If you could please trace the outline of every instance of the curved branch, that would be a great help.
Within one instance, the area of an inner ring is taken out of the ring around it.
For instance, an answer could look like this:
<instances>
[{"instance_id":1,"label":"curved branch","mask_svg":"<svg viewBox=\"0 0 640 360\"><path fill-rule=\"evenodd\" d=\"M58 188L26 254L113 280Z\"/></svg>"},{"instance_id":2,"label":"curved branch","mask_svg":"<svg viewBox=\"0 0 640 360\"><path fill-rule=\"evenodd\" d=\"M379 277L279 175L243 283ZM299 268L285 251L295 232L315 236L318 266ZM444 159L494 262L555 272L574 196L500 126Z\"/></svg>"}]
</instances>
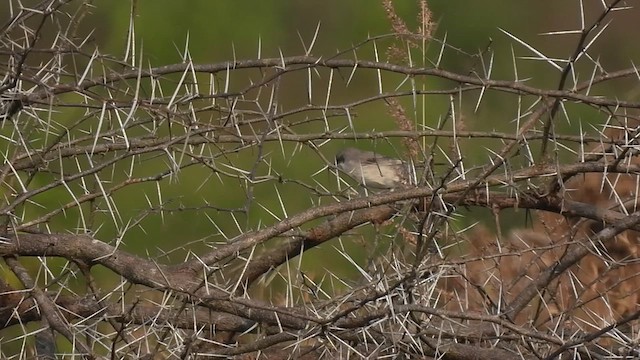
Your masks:
<instances>
[{"instance_id":1,"label":"curved branch","mask_svg":"<svg viewBox=\"0 0 640 360\"><path fill-rule=\"evenodd\" d=\"M108 86L121 81L141 78L151 78L188 71L192 71L213 74L241 69L283 67L302 65L298 70L305 70L310 67L320 66L335 69L344 68L349 70L354 68L379 70L411 76L432 76L461 83L502 90L517 91L524 94L562 99L600 106L608 106L628 108L640 108L640 103L636 102L620 100L611 100L597 96L582 95L571 91L538 89L516 81L484 79L474 76L464 75L436 68L421 68L374 61L343 59L324 59L320 57L304 56L293 56L291 57L254 59L231 61L214 64L202 64L184 63L167 65L150 69L133 69L101 77L86 80L78 84L62 84L53 86L49 89L22 96L20 100L25 106L35 101L70 92L82 92L97 86ZM637 75L635 67L614 72L589 81L591 85L600 81ZM221 97L238 96L243 94L239 92L234 94L222 94Z\"/></svg>"}]
</instances>

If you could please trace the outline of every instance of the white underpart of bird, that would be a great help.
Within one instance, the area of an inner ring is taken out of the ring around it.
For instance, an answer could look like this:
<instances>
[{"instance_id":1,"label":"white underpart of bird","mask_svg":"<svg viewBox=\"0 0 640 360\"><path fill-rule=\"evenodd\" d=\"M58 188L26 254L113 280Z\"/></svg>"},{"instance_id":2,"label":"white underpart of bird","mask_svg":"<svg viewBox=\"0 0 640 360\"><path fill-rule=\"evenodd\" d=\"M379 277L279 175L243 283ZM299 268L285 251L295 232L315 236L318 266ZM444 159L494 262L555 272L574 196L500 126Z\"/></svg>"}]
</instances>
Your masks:
<instances>
[{"instance_id":1,"label":"white underpart of bird","mask_svg":"<svg viewBox=\"0 0 640 360\"><path fill-rule=\"evenodd\" d=\"M345 148L336 155L336 166L352 178L362 185L366 187L381 189L393 189L414 186L418 183L417 181L416 170L413 164L405 162L399 159L391 158L369 151L365 151L355 148Z\"/></svg>"}]
</instances>

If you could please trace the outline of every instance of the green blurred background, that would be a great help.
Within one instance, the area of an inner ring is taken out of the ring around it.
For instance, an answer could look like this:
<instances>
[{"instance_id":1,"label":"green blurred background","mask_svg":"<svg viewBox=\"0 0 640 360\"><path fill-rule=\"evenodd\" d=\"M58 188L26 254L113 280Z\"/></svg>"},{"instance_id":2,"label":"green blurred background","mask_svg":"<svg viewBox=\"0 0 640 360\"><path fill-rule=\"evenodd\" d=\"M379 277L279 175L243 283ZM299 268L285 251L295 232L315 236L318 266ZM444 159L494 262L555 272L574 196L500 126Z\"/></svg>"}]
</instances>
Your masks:
<instances>
[{"instance_id":1,"label":"green blurred background","mask_svg":"<svg viewBox=\"0 0 640 360\"><path fill-rule=\"evenodd\" d=\"M374 0L328 1L212 1L138 0L133 7L130 1L97 0L83 21L79 33L92 33L88 44L116 57L124 56L132 7L135 12L136 52L143 57L143 66L158 66L180 62L186 47L195 63L213 63L237 59L302 55L319 28L312 55L327 57L348 49L370 37L393 32L381 4ZM101 240L112 242L122 239L125 249L171 262L181 262L189 251L200 253L216 242L222 242L241 233L269 225L281 218L311 207L336 201L330 197L308 197L308 190L294 182L301 181L314 188L336 190L338 181L328 171L317 172L327 164L309 148L293 150L295 145L272 143L266 147L270 164L261 164L260 174L269 174L269 166L284 179L283 183L273 179L254 186L255 203L247 219L212 209L203 210L194 218L195 211L178 211L139 217L152 204L159 204L158 189L162 192L162 199L177 207L194 208L210 205L228 208L241 207L246 200L246 187L237 181L219 179L206 168L191 167L180 172L179 176L154 184L145 184L128 187L114 195L118 218L105 214L89 226ZM552 89L556 87L561 73L546 62L520 58L536 56L499 29L507 31L551 58L567 59L574 51L579 35L543 35L549 32L581 29L579 2L526 0L514 1L484 1L443 0L428 2L436 23L435 38L451 46L444 51L440 67L450 71L484 76L480 60L472 55L491 48L483 57L485 65L493 61L491 78L513 80L517 69L518 79L527 79L529 85ZM462 119L467 130L515 131L518 114L518 98L488 91L476 111L478 91L453 99L456 115ZM608 28L588 52L606 71L629 67L640 54L634 35L639 29L639 10L617 11ZM432 128L446 116L452 105L450 96L428 96L415 105L410 97L400 99L409 117ZM603 124L607 117L590 107L568 104L566 113L558 115L555 131L577 135L581 130L595 132L591 125ZM383 101L374 101L358 107L353 127L359 131L398 129ZM378 86L375 71L361 71L350 86L332 93L331 104L343 104L377 94ZM64 188L46 192L34 200L39 204L25 211L32 218L73 199ZM280 90L279 104L284 110L307 104L305 81L293 81ZM467 167L485 164L491 154L486 148L499 149L500 141L481 140L463 148ZM593 87L592 94L634 99L638 97L637 88L621 80ZM51 231L70 231L84 227L77 210L70 210L49 222ZM404 151L398 138L387 141L358 141L357 146L400 157ZM419 9L417 1L393 1L397 11L411 30L417 29ZM368 228L357 241L327 243L323 248L345 248L353 254L363 253L373 230ZM414 58L416 65L431 67L440 52L439 41L429 43L426 60ZM323 105L326 95L327 72L321 71L312 102ZM416 80L419 88L442 89L456 87L451 82L430 78ZM480 211L460 220L459 229L479 220L493 227L489 212ZM600 1L585 1L586 24L590 25L603 9ZM321 272L326 265L325 257L311 252L305 256L305 266ZM341 147L353 145L354 141L334 140L320 148L327 160ZM166 159L137 166L138 172L152 174L167 168ZM249 149L233 159L232 165L250 167L257 153ZM576 75L581 81L588 80L595 66L585 59L577 65ZM524 224L525 214L506 212L504 230ZM374 59L374 47L370 44L357 50L359 59ZM392 91L403 77L386 75L385 91ZM378 46L382 61L386 61L385 50L391 40L381 40ZM78 115L70 110L56 114L60 122ZM316 123L305 128L310 132L324 132L324 123ZM522 111L535 101L536 97L523 97L521 107ZM43 175L31 186L40 186L51 179ZM345 83L349 74L336 75L336 82ZM8 4L0 4L0 13L8 14ZM350 122L343 117L335 122L344 126ZM182 248L165 259L163 253ZM341 266L331 263L332 271ZM331 256L338 262L342 256Z\"/></svg>"},{"instance_id":2,"label":"green blurred background","mask_svg":"<svg viewBox=\"0 0 640 360\"><path fill-rule=\"evenodd\" d=\"M327 57L350 48L371 36L391 33L391 26L380 3L370 0L334 1L181 1L153 0L127 1L97 0L82 23L78 34L92 33L88 43L117 58L125 54L131 10L135 12L135 46L144 66L158 66L180 62L186 47L195 63L213 63L237 59L302 55L319 28L312 55ZM316 153L307 148L294 150L294 143L285 144L284 153L277 142L266 147L273 170L281 175L285 182L270 181L254 186L255 204L248 218L235 218L228 213L208 209L195 218L188 211L149 216L135 224L138 215L148 209L148 203L159 203L158 188L164 201L170 200L178 207L196 207L208 205L231 208L242 206L246 199L246 187L236 181L222 181L205 168L192 167L182 171L178 177L162 181L160 185L142 184L119 191L114 198L120 218L105 215L90 226L102 240L113 242L121 233L127 249L143 255L157 256L181 246L197 252L206 250L201 240L218 241L276 222L274 215L281 218L310 207L335 201L331 198L306 197L307 190L290 180L301 181L313 187L335 190L337 181L328 171L317 172L327 164ZM499 30L507 31L551 58L566 59L573 53L580 35L543 35L548 32L579 29L581 25L579 2L501 1L447 1L428 1L436 25L435 38L429 45L425 60L413 53L415 64L429 67L440 52L440 41L445 39L449 47L443 53L440 68L465 74L476 72L483 77L483 65L478 57L469 56L491 49L483 55L484 67L493 60L491 78L510 80L515 79L514 56L518 79L528 79L528 85L554 89L561 73L546 62L520 58L536 55ZM515 131L518 114L518 101L501 93L487 92L476 111L478 91L453 100L457 117L463 119L466 130ZM609 27L588 51L606 71L628 67L640 52L631 35L638 30L638 9L616 12ZM415 105L410 97L399 99L411 119L432 127L447 116L452 104L449 96L427 96ZM590 125L603 123L607 118L590 107L569 104L556 121L556 132L578 134L581 129L594 132ZM331 104L343 104L377 94L378 86L375 71L360 71L348 87L335 86L330 99ZM374 101L358 107L353 127L359 131L398 129L383 101ZM308 103L305 81L292 81L280 90L279 105L285 110ZM485 148L498 149L500 141L480 140L463 147L467 166L486 164L491 153ZM72 199L64 188L46 192L34 200L39 204L26 211L31 218ZM638 90L620 80L595 87L591 93L634 99ZM387 141L358 141L357 146L397 157L405 152L398 138ZM69 231L83 227L78 210L72 210L51 220L50 230ZM393 1L397 12L412 30L417 29L419 9L417 1ZM417 80L417 88L446 89L456 86L451 82L430 78ZM603 9L600 1L585 1L585 24L590 25ZM328 72L320 71L321 80L316 82L313 103L324 104ZM328 160L340 148L355 143L347 140L334 140L320 149ZM592 76L594 65L589 61L580 61L575 75L583 81ZM251 166L256 151L246 151L233 160L233 166ZM168 166L165 159L158 163L138 166L140 173L154 174ZM462 228L480 219L492 227L488 213L481 212L459 221ZM369 44L357 50L357 57L374 60L374 47ZM385 91L392 91L403 77L386 75ZM392 40L380 40L378 49L382 60L386 61L385 50ZM521 220L505 222L505 230L523 223L525 215L509 215ZM60 122L79 115L70 110L56 114ZM305 128L310 132L324 132L323 122ZM521 112L535 101L536 97L523 97ZM334 81L344 83L350 74L340 73ZM32 186L42 185L51 179L43 175ZM180 252L169 261L181 261L186 253ZM261 164L261 174L269 174L269 165ZM334 120L343 126L350 124L346 118ZM8 14L6 3L0 6L0 13ZM247 80L238 75L238 83L245 84ZM308 256L312 263L318 257Z\"/></svg>"},{"instance_id":3,"label":"green blurred background","mask_svg":"<svg viewBox=\"0 0 640 360\"><path fill-rule=\"evenodd\" d=\"M124 56L131 11L135 12L135 36L138 55L142 54L144 66L158 66L180 62L186 46L195 63L212 63L235 59L302 55L319 27L312 55L328 57L347 49L371 36L391 33L391 27L381 3L370 0L335 1L180 1L154 0L126 1L98 0L83 21L79 34L93 33L88 43L116 57ZM514 56L519 79L529 79L528 84L545 88L556 88L560 71L542 61L520 59L534 54L499 30L504 29L551 58L567 59L574 51L579 35L542 35L548 32L579 29L581 25L579 2L503 1L477 1L428 1L436 26L435 37L451 46L443 52L441 68L466 74L476 72L482 76L482 65L477 57L467 56L491 48L483 57L486 66L493 52L492 79L515 79ZM150 216L126 233L125 244L138 253L160 254L183 244L210 236L212 221L230 238L242 232L272 223L276 220L259 206L248 219L234 219L228 214L212 210L207 215L216 220L199 222L179 212L164 216ZM174 199L182 206L213 204L220 207L239 207L247 199L242 186L219 181L205 169L189 168L175 178L161 183L163 200ZM640 51L632 36L639 30L638 9L616 12L608 28L588 51L604 69L614 70L629 66ZM476 112L477 93L454 99L455 110L468 130L496 130L514 132L519 102L500 93L487 92ZM307 147L295 152L291 143L283 154L278 143L268 145L272 168L286 179L296 179L315 186L319 184L335 189L336 180L329 172L317 173L326 163ZM150 198L158 201L156 185L144 184L120 191L115 198L120 211L120 220L103 219L92 230L105 241L111 241L130 221L146 207ZM268 209L281 208L274 189L280 191L288 215L333 199L310 199L301 195L306 190L292 183L281 184L272 181L255 187L254 199ZM447 116L451 103L448 96L429 96L424 103L414 104L410 98L400 99L409 116L432 127ZM398 129L382 100L358 106L354 126L358 131ZM556 122L556 131L578 135L580 128L591 132L590 124L602 124L606 117L590 107L568 105L568 116L560 114ZM332 93L331 103L341 104L377 94L378 88L375 72L362 71L349 87ZM308 102L303 81L280 89L280 104L285 110ZM632 99L637 97L637 89L618 80L595 87L591 93ZM33 217L71 199L66 190L45 192L35 200L42 206L32 207ZM499 142L479 141L464 150L467 166L485 163L490 155L483 147L495 149ZM395 9L411 29L417 29L419 8L415 1L394 1ZM358 141L358 146L397 156L404 153L397 138L390 141ZM74 209L52 220L50 229L60 231L82 226ZM585 1L586 24L590 25L603 9L600 1ZM416 65L432 66L440 51L439 41L432 41L427 52L427 61L416 57ZM432 79L417 79L418 85L431 89L445 89L455 86L450 82ZM583 81L592 76L594 64L583 60L577 67L576 76ZM333 141L321 149L329 160L337 150L353 141ZM313 101L321 105L326 95L326 78L318 86ZM360 59L374 59L373 46L368 45L356 51ZM256 156L249 151L235 160L249 166ZM390 76L387 92L403 78ZM55 115L60 118L78 116L70 110ZM524 97L522 110L535 101L534 97ZM307 127L308 131L323 132L323 124ZM383 61L387 42L382 40L379 49ZM33 186L41 185L51 179L42 175ZM8 3L0 4L0 13L8 14ZM349 74L341 74L336 81L345 82ZM285 215L283 209L272 212L280 217ZM152 166L146 169L151 174L158 170ZM268 173L266 164L261 171Z\"/></svg>"},{"instance_id":4,"label":"green blurred background","mask_svg":"<svg viewBox=\"0 0 640 360\"><path fill-rule=\"evenodd\" d=\"M197 64L258 57L259 46L262 58L301 55L319 26L318 36L312 55L325 57L349 48L371 36L391 33L391 27L381 3L370 0L334 1L185 1L142 0L137 2L135 23L137 44L143 48L145 59L153 66L179 62L188 36L190 54ZM503 33L502 28L551 58L566 59L573 53L580 34L562 35L541 35L550 32L581 29L581 14L578 2L504 1L479 1L448 0L428 2L437 26L435 37L467 54L477 54L489 47L494 51L493 79L515 79L514 57L536 56L532 52ZM627 67L640 52L630 35L639 29L640 11L634 9L616 13L606 32L595 42L589 52L607 71ZM503 94L488 92L475 112L477 97L466 96L456 104L468 130L487 130L514 131L518 108L515 97L505 98ZM95 26L95 42L105 51L114 54L123 54L131 8L130 1L95 1L94 21L85 22L85 26ZM325 164L314 153L305 150L290 157L280 155L279 144L273 144L273 168L286 178L306 180ZM579 134L580 129L593 132L589 125L603 123L607 117L588 107L568 104L570 119L559 114L556 130L563 133ZM517 59L518 79L529 79L528 84L552 89L557 86L561 73L543 61ZM354 125L359 131L397 129L383 102L378 101L360 107ZM401 99L411 117L415 111L418 123L423 117L430 127L445 117L451 105L448 96L428 97L425 112L413 108L411 99ZM377 77L370 71L343 92L331 97L332 103L344 103L377 93ZM150 237L163 244L162 238L173 239L170 229L177 229L188 238L208 232L210 224L192 224L187 217L176 216L162 226L166 231ZM462 73L482 72L478 60L449 50L444 52L441 68ZM393 1L397 11L412 31L417 28L419 9L417 1ZM289 215L313 205L307 198L286 195L304 190L294 186L278 185L282 187ZM211 195L209 186L202 186L194 196L216 199L220 205L235 206L245 198L224 190ZM481 147L496 149L499 142L478 141L474 148L468 148L465 160L478 164L486 163L489 153ZM294 88L281 89L280 101L283 107L293 107L306 101L306 89ZM358 146L393 155L403 154L396 138L390 144L383 141L359 141ZM632 98L637 97L633 87L620 88L620 82L610 82L593 90L592 94L607 94ZM255 198L270 208L274 204L273 183L256 188ZM589 27L602 10L601 1L584 1L585 20ZM589 61L578 63L577 75L581 81L589 80L594 67ZM323 153L330 158L338 148L354 142L334 140ZM429 79L424 82L428 88L451 88L451 82ZM429 46L428 59L435 60L441 46L433 41ZM358 50L359 57L373 59L373 48L369 46ZM329 174L315 176L322 183L336 183ZM176 186L174 192L167 190L165 197L181 196L182 186ZM181 180L198 183L199 176L183 176ZM523 98L523 109L536 99ZM317 103L323 102L324 92L319 91ZM385 47L381 45L379 49L383 59ZM255 216L262 217L265 212L258 211ZM308 131L323 131L321 126ZM189 237L184 231L195 231ZM507 228L515 223L507 221Z\"/></svg>"},{"instance_id":5,"label":"green blurred background","mask_svg":"<svg viewBox=\"0 0 640 360\"><path fill-rule=\"evenodd\" d=\"M265 146L268 162L258 167L260 175L275 175L272 179L256 185L252 190L255 201L247 217L205 207L238 208L247 201L246 185L234 179L220 179L205 167L190 166L171 179L128 187L116 193L113 200L118 216L102 213L87 226L76 208L59 215L49 221L49 231L78 232L86 226L101 240L113 243L121 241L123 249L164 262L176 263L184 260L190 252L198 254L239 234L273 224L278 220L314 206L335 202L336 198L314 196L296 180L316 189L338 190L336 176L321 170L326 164L317 153L306 147L297 149L293 143L284 143L284 153L278 142ZM186 46L194 63L214 63L228 60L303 55L319 27L312 55L327 57L348 49L370 37L391 33L391 25L381 4L373 0L327 0L323 1L243 0L140 0L135 3L135 34L137 54L142 48L143 66L152 67L181 62ZM499 30L504 29L551 58L566 59L574 52L580 34L544 35L549 32L581 29L580 1L499 0L441 0L428 2L436 24L435 37L451 46L444 51L440 67L450 71L483 76L480 60L472 55L491 48L482 58L488 64L493 53L492 79L515 80L514 55L518 79L527 79L529 85L552 89L557 88L560 72L545 62L521 58L535 56L531 51ZM393 242L396 235L393 227L383 227L377 232L369 225L341 239L329 242L305 254L302 271L320 282L326 269L337 277L323 280L334 286L343 278L359 273L346 258L353 257L359 262ZM633 9L615 13L607 29L594 43L588 52L607 72L629 67L640 58L637 40L640 12ZM80 26L80 34L92 33L88 44L116 57L122 57L125 53L132 3L124 0L97 0ZM457 117L463 119L466 130L494 130L515 132L518 114L518 98L488 91L476 111L478 92L471 92L453 100ZM567 111L557 115L555 131L567 134L595 133L595 128L606 121L607 116L588 106L567 104ZM348 87L344 86L349 73L336 74L336 89L330 100L331 104L346 104L378 93L377 77L374 71L360 71ZM427 96L415 105L410 97L399 99L411 119L432 127L447 116L452 104L449 96ZM353 123L357 131L398 129L383 101L375 101L357 107ZM66 189L54 189L36 197L24 210L27 221L73 200ZM279 105L285 111L308 103L305 80L287 82L279 91ZM463 147L466 166L483 165L500 145L500 141L480 140ZM638 86L626 80L608 82L593 88L591 94L634 100L638 98ZM358 140L356 146L399 157L405 152L398 138L387 141ZM416 1L393 1L397 11L412 31L417 28L419 8ZM494 224L488 211L460 209L465 216L457 219L458 230L478 221L493 229ZM167 159L148 158L136 164L136 175L153 175L169 167ZM431 41L424 60L412 52L416 65L431 67L440 52L439 41ZM228 164L246 169L251 167L257 154L254 148L228 159ZM314 104L324 104L328 72L320 69L313 100ZM353 141L335 140L321 146L320 152L330 161L339 148L355 145ZM511 211L502 216L503 231L525 223L525 213ZM418 88L445 89L456 87L452 82L429 78L416 80ZM585 4L586 24L590 25L603 9L601 1L586 0ZM593 75L594 63L583 58L576 68L576 75L581 82ZM369 44L357 50L358 59L374 60L374 47ZM78 112L68 110L54 114L60 124L78 116ZM385 91L393 91L403 77L386 75ZM157 206L161 201L179 211L148 213L150 206ZM315 122L303 129L310 132L324 132L324 122ZM17 3L1 2L0 19L4 24L9 6ZM391 39L378 42L382 61L386 61L385 51ZM31 188L46 184L52 177L37 176ZM334 128L349 125L349 119L332 119ZM523 97L521 112L535 101L535 97ZM118 169L112 180L116 183L124 179L124 169ZM576 156L567 151L559 150L561 158L570 160ZM48 267L65 266L65 262L48 262ZM115 286L121 279L105 277ZM80 193L82 189L72 184L72 189ZM65 95L68 102L76 95ZM239 74L238 83L246 84ZM72 1L68 10L78 5Z\"/></svg>"}]
</instances>

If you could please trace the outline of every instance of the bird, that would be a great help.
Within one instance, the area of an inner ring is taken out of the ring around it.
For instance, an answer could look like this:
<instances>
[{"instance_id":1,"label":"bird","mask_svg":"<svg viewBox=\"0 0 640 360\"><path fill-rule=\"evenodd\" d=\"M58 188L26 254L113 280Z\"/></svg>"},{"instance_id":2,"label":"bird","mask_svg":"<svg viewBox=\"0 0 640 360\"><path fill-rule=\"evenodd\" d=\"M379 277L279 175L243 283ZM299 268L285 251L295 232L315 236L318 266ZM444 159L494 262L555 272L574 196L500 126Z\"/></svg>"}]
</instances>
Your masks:
<instances>
[{"instance_id":1,"label":"bird","mask_svg":"<svg viewBox=\"0 0 640 360\"><path fill-rule=\"evenodd\" d=\"M418 185L416 169L412 164L396 158L390 158L374 152L362 150L356 148L348 147L338 152L335 159L337 167L363 186L369 188L390 190Z\"/></svg>"}]
</instances>

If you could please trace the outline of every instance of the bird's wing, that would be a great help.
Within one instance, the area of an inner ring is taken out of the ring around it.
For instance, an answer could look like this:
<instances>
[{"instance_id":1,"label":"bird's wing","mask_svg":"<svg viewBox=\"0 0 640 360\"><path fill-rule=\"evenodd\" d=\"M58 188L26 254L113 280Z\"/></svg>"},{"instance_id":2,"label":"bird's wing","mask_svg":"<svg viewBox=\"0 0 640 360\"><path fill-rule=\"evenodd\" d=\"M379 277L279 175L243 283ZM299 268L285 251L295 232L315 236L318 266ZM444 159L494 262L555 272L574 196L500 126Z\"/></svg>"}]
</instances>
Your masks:
<instances>
[{"instance_id":1,"label":"bird's wing","mask_svg":"<svg viewBox=\"0 0 640 360\"><path fill-rule=\"evenodd\" d=\"M398 165L403 164L403 161L399 159L386 157L387 156L377 155L377 154L374 156L368 157L361 163L366 164L377 164L394 165Z\"/></svg>"}]
</instances>

